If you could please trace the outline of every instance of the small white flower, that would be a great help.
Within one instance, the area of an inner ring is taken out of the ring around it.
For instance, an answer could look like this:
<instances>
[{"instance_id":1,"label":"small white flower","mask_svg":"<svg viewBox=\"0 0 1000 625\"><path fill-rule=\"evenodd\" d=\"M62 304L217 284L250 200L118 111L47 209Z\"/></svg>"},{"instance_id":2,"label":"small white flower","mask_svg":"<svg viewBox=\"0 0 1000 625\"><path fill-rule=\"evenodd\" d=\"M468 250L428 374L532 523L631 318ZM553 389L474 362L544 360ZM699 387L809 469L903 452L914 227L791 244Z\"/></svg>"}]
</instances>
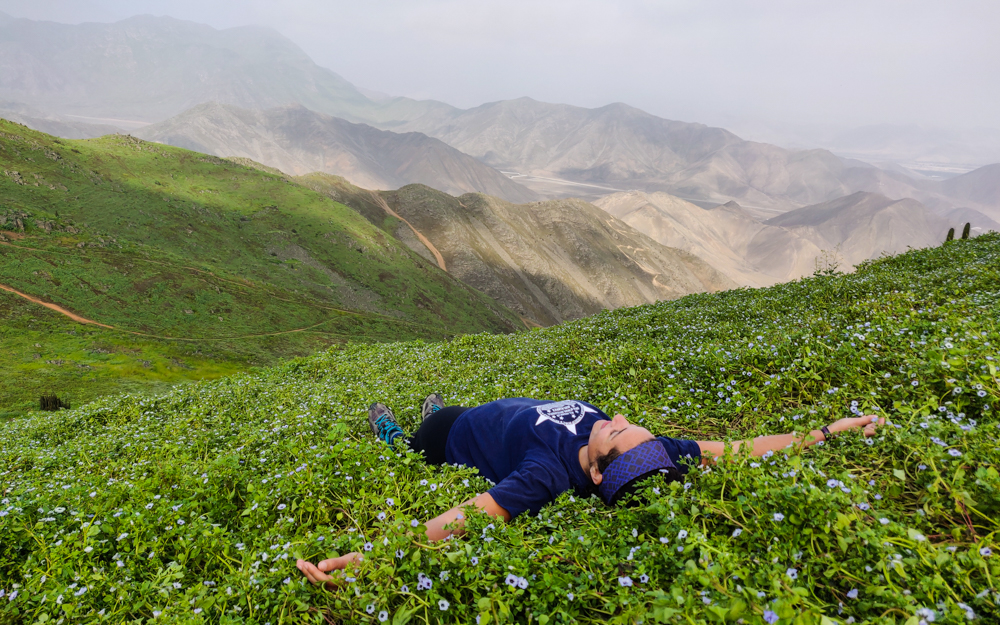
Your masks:
<instances>
[{"instance_id":1,"label":"small white flower","mask_svg":"<svg viewBox=\"0 0 1000 625\"><path fill-rule=\"evenodd\" d=\"M773 517L774 521L779 522L783 521L785 517L784 516L783 514L779 512L780 513L774 513Z\"/></svg>"},{"instance_id":2,"label":"small white flower","mask_svg":"<svg viewBox=\"0 0 1000 625\"><path fill-rule=\"evenodd\" d=\"M443 611L447 611L448 610L450 605L448 601L444 599L440 599L438 603L439 610Z\"/></svg>"},{"instance_id":3,"label":"small white flower","mask_svg":"<svg viewBox=\"0 0 1000 625\"><path fill-rule=\"evenodd\" d=\"M388 612L386 611L380 611L378 615L378 620L381 622L386 622L388 619Z\"/></svg>"},{"instance_id":4,"label":"small white flower","mask_svg":"<svg viewBox=\"0 0 1000 625\"><path fill-rule=\"evenodd\" d=\"M732 536L734 538L740 536L743 530L740 528L738 528L733 531Z\"/></svg>"},{"instance_id":5,"label":"small white flower","mask_svg":"<svg viewBox=\"0 0 1000 625\"><path fill-rule=\"evenodd\" d=\"M786 574L789 578L793 580L797 579L798 571L794 568L790 568L786 570Z\"/></svg>"}]
</instances>

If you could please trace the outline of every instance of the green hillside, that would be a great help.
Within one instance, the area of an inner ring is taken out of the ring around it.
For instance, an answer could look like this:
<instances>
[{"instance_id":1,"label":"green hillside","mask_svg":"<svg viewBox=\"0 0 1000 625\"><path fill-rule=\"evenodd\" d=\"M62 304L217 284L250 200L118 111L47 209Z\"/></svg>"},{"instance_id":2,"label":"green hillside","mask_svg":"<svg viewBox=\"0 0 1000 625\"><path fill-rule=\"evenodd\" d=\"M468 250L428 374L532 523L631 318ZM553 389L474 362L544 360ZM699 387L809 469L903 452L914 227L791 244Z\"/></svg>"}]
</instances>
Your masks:
<instances>
[{"instance_id":1,"label":"green hillside","mask_svg":"<svg viewBox=\"0 0 1000 625\"><path fill-rule=\"evenodd\" d=\"M468 335L446 342L357 345L288 362L280 367L182 386L160 396L122 395L70 411L37 414L0 425L0 623L71 621L221 623L499 623L907 623L997 622L1000 602L1000 487L998 429L1000 334L1000 235L992 234L864 264L855 274L822 276L760 290L739 290L620 310L551 328L506 336ZM436 389L451 403L476 404L505 396L576 397L622 413L659 433L692 438L734 438L811 429L857 412L884 414L890 422L872 440L845 434L805 451L760 459L741 456L709 470L691 470L683 484L650 483L643 506L608 510L597 500L564 495L537 516L490 524L475 514L464 538L430 546L410 532L412 520L425 520L489 487L472 469L427 466L412 454L394 454L368 434L364 407L378 399L395 408L405 428L415 427L423 395ZM297 557L315 559L360 550L366 559L346 588L331 594L306 584L293 565ZM420 574L433 580L430 590L416 589Z\"/></svg>"},{"instance_id":2,"label":"green hillside","mask_svg":"<svg viewBox=\"0 0 1000 625\"><path fill-rule=\"evenodd\" d=\"M447 275L345 206L268 171L118 135L85 141L64 141L0 119L0 284L115 329L79 324L5 290L0 290L0 376L11 382L0 387L0 412L18 412L36 404L40 393L59 391L79 402L92 399L104 392L213 376L354 340L438 339L466 332L507 332L525 327L513 313Z\"/></svg>"}]
</instances>

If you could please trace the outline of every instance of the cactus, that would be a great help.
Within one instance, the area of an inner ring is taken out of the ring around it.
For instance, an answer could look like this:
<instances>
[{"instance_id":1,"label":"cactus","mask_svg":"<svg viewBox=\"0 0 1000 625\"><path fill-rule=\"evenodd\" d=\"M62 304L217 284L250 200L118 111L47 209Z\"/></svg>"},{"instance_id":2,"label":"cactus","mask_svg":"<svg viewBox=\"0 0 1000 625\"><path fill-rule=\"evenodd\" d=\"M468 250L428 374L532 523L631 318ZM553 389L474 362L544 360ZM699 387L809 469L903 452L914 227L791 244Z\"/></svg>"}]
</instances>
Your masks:
<instances>
[{"instance_id":1,"label":"cactus","mask_svg":"<svg viewBox=\"0 0 1000 625\"><path fill-rule=\"evenodd\" d=\"M970 235L971 225L971 223L967 222L964 227L963 230L961 237L964 240L968 239Z\"/></svg>"},{"instance_id":2,"label":"cactus","mask_svg":"<svg viewBox=\"0 0 1000 625\"><path fill-rule=\"evenodd\" d=\"M950 228L947 234L946 241L952 241L954 240L955 230L954 228Z\"/></svg>"}]
</instances>

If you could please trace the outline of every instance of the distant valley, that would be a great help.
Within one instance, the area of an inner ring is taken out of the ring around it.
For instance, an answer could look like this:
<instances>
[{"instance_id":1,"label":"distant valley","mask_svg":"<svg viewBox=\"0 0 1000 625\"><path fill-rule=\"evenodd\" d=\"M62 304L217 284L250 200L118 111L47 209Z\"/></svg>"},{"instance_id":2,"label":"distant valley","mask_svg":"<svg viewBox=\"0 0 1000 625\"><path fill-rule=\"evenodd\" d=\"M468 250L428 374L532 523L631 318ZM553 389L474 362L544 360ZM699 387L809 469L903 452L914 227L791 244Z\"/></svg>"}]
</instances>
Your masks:
<instances>
[{"instance_id":1,"label":"distant valley","mask_svg":"<svg viewBox=\"0 0 1000 625\"><path fill-rule=\"evenodd\" d=\"M707 210L665 193L626 192L607 196L597 201L597 205L661 243L688 251L704 259L742 286L760 287L793 280L824 270L848 270L863 261L916 248L935 246L943 241L949 227L962 228L961 220L948 221L913 199L893 200L877 194L860 192L832 201L798 209L761 221L733 201ZM988 230L1000 230L1000 225L980 215L975 235Z\"/></svg>"}]
</instances>

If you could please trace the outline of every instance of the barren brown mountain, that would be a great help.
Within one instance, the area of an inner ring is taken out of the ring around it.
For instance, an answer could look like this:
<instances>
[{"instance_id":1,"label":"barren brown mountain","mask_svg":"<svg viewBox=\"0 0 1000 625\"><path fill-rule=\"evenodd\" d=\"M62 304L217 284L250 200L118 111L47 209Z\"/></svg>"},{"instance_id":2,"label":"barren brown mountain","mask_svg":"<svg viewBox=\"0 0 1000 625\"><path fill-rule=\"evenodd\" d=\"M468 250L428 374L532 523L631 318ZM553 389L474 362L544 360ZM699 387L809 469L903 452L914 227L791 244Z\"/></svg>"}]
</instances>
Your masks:
<instances>
[{"instance_id":1,"label":"barren brown mountain","mask_svg":"<svg viewBox=\"0 0 1000 625\"><path fill-rule=\"evenodd\" d=\"M373 194L332 176L317 174L296 179L302 183L356 209L374 223L384 225L387 215L383 201L401 218L393 230L398 238L433 263L442 259L449 273L506 305L534 323L548 325L586 316L603 310L681 297L685 294L733 288L737 284L694 254L660 244L596 207L580 200L559 200L517 205L484 194L465 194L457 198L422 185L409 185L396 191ZM424 238L435 248L431 250L419 239Z\"/></svg>"}]
</instances>

